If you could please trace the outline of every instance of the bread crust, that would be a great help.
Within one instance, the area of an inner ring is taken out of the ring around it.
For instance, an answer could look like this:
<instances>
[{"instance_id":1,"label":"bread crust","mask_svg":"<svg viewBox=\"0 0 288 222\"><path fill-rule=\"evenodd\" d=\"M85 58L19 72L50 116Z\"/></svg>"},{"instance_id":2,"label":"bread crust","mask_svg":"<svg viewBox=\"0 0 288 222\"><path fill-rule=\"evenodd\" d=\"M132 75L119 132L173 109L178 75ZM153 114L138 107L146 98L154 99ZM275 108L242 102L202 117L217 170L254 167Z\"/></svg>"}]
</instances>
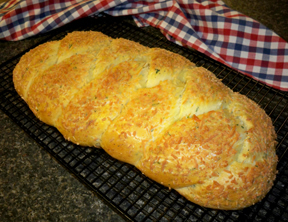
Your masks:
<instances>
[{"instance_id":1,"label":"bread crust","mask_svg":"<svg viewBox=\"0 0 288 222\"><path fill-rule=\"evenodd\" d=\"M175 190L192 202L208 208L230 210L241 209L252 205L264 198L271 188L276 176L277 156L275 151L276 143L276 134L271 119L256 103L244 96L234 92L226 86L209 71L194 64L180 55L159 48L149 48L125 39L113 39L100 32L72 32L62 40L46 43L37 47L24 55L14 69L13 80L16 90L37 117L42 121L57 128L66 139L81 145L102 148L114 158L136 166L141 172L155 181Z\"/></svg>"}]
</instances>

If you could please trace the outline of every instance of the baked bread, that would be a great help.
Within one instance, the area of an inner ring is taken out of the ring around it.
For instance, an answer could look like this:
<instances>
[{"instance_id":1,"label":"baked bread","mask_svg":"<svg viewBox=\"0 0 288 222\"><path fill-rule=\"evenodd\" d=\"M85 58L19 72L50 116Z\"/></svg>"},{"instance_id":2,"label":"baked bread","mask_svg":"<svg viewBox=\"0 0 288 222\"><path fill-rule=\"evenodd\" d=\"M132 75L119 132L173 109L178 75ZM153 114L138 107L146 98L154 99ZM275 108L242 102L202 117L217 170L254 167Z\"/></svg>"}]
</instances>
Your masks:
<instances>
[{"instance_id":1,"label":"baked bread","mask_svg":"<svg viewBox=\"0 0 288 222\"><path fill-rule=\"evenodd\" d=\"M153 180L175 190L192 202L209 208L231 210L244 208L254 204L262 199L272 187L276 172L277 158L275 150L276 136L271 120L257 104L246 97L234 92L227 87L209 71L201 67L196 67L192 62L177 54L159 48L149 48L125 39L113 39L100 32L72 32L62 40L49 42L39 46L24 55L13 71L13 79L16 90L37 117L42 121L57 128L67 140L84 146L101 147L113 157L133 165Z\"/></svg>"}]
</instances>

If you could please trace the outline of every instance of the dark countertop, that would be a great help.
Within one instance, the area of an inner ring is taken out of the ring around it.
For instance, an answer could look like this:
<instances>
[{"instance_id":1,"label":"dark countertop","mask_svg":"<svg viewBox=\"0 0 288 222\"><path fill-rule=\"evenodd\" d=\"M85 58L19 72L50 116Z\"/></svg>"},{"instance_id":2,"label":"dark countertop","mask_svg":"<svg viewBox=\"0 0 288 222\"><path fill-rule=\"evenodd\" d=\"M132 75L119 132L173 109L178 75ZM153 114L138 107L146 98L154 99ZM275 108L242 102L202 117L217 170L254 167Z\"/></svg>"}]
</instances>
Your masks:
<instances>
[{"instance_id":1,"label":"dark countertop","mask_svg":"<svg viewBox=\"0 0 288 222\"><path fill-rule=\"evenodd\" d=\"M44 150L32 139L26 134L0 110L0 123L1 127L0 142L0 215L1 221L109 221L123 221L122 217L115 212L60 165ZM257 20L268 27L273 30L288 42L288 2L285 0L275 1L269 0L259 1L261 0L251 1L245 0L241 1L231 0L225 0L226 3L233 8ZM47 34L16 42L8 42L0 41L0 64L41 41L46 36L52 34L48 33ZM146 30L156 32L151 27Z\"/></svg>"}]
</instances>

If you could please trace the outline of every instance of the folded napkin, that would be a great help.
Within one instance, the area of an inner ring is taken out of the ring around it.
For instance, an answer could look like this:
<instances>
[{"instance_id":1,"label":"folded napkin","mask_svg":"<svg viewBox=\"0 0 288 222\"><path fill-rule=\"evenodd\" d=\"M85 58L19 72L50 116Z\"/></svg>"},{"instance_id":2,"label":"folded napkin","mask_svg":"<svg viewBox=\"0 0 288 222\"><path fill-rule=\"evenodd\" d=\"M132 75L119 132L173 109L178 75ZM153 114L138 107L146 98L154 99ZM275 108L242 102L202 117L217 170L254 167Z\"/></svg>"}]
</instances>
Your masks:
<instances>
[{"instance_id":1,"label":"folded napkin","mask_svg":"<svg viewBox=\"0 0 288 222\"><path fill-rule=\"evenodd\" d=\"M159 28L164 35L171 41L186 47L191 47L220 62L249 76L270 86L284 91L288 91L288 43L281 38L276 34L258 22L238 12L231 9L220 0L148 0L144 1L136 0L93 0L85 0L81 1L77 0L52 0L48 1L42 0L11 0L0 5L0 39L12 41L19 40L60 27L76 19L97 14L101 12L107 13L113 16L133 15L135 22L139 27L148 25Z\"/></svg>"}]
</instances>

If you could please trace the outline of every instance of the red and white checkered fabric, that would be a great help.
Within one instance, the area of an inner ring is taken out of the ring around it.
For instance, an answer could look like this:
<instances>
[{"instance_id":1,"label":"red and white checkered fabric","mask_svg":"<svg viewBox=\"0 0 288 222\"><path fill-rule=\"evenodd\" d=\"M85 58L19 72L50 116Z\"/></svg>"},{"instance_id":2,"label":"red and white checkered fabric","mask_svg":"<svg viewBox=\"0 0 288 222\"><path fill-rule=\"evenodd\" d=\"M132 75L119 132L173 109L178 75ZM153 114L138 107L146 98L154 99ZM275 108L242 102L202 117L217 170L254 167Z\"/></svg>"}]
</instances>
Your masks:
<instances>
[{"instance_id":1,"label":"red and white checkered fabric","mask_svg":"<svg viewBox=\"0 0 288 222\"><path fill-rule=\"evenodd\" d=\"M169 40L185 46L191 47L218 61L270 86L281 90L288 91L288 43L281 38L276 34L258 22L240 13L229 8L220 0L148 0L144 1L136 0L105 0L91 1L85 0L81 1L77 0L53 0L49 1L41 0L11 0L0 5L0 39L13 41L23 39L36 34L46 32L80 18L97 14L103 11L113 16L133 15L136 23L139 27L149 25L159 28L162 32Z\"/></svg>"}]
</instances>

